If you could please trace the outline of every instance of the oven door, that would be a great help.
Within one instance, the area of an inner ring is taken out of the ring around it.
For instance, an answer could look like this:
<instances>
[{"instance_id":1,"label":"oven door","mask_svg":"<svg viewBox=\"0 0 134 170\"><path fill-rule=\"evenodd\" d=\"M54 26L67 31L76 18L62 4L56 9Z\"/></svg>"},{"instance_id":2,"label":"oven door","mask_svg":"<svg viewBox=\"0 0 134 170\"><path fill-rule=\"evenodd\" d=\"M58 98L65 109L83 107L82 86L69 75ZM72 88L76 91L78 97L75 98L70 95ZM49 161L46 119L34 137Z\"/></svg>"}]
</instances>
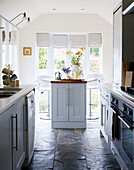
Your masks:
<instances>
[{"instance_id":1,"label":"oven door","mask_svg":"<svg viewBox=\"0 0 134 170\"><path fill-rule=\"evenodd\" d=\"M116 142L120 140L120 121L118 117L120 114L119 110L116 108L111 104L111 106L109 108L109 112L108 127L109 125L108 130L108 132L109 136L114 143L118 143Z\"/></svg>"},{"instance_id":2,"label":"oven door","mask_svg":"<svg viewBox=\"0 0 134 170\"><path fill-rule=\"evenodd\" d=\"M133 161L134 163L133 159L134 161L134 142L133 127L133 122L132 124L130 120L129 122L129 118L128 120L123 114L117 117L120 119L121 127L121 146L120 153L127 165L131 169L132 166L134 166Z\"/></svg>"}]
</instances>

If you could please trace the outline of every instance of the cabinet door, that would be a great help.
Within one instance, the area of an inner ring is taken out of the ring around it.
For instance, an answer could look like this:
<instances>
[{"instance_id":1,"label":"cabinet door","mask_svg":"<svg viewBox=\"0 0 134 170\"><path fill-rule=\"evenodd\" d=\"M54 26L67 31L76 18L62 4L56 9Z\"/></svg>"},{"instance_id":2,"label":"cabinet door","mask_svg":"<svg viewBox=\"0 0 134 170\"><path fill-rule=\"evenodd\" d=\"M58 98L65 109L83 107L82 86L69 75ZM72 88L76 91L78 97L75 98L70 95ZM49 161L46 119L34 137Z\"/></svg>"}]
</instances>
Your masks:
<instances>
[{"instance_id":1,"label":"cabinet door","mask_svg":"<svg viewBox=\"0 0 134 170\"><path fill-rule=\"evenodd\" d=\"M12 168L12 144L11 135L12 137L11 132L11 118L12 108L9 109L2 114L0 116L0 170L11 170Z\"/></svg>"},{"instance_id":2,"label":"cabinet door","mask_svg":"<svg viewBox=\"0 0 134 170\"><path fill-rule=\"evenodd\" d=\"M14 169L16 170L20 170L25 158L24 140L24 120L23 116L24 116L23 112L24 110L25 98L23 98L19 100L14 106L15 106L14 108L12 117L13 121L13 128L14 126L13 134L13 138L14 136L13 141L14 146L13 153L13 161Z\"/></svg>"},{"instance_id":3,"label":"cabinet door","mask_svg":"<svg viewBox=\"0 0 134 170\"><path fill-rule=\"evenodd\" d=\"M74 83L76 84L69 84L69 121L85 121L86 119L86 84L78 84Z\"/></svg>"},{"instance_id":4,"label":"cabinet door","mask_svg":"<svg viewBox=\"0 0 134 170\"><path fill-rule=\"evenodd\" d=\"M101 111L101 125L103 128L103 129L107 135L107 131L108 127L107 128L108 124L107 126L108 120L108 111L109 113L108 105L108 101L101 96L100 95L100 99Z\"/></svg>"},{"instance_id":5,"label":"cabinet door","mask_svg":"<svg viewBox=\"0 0 134 170\"><path fill-rule=\"evenodd\" d=\"M68 121L68 84L52 84L52 120L55 121Z\"/></svg>"}]
</instances>

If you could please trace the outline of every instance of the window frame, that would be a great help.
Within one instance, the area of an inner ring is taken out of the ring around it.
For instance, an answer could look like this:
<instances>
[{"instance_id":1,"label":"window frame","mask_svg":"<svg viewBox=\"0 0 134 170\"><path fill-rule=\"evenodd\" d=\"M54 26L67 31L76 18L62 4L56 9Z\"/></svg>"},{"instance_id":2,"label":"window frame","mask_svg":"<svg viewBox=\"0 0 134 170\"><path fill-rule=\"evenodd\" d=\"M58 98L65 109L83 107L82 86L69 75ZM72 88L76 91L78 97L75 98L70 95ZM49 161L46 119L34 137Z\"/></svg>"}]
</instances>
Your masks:
<instances>
[{"instance_id":1,"label":"window frame","mask_svg":"<svg viewBox=\"0 0 134 170\"><path fill-rule=\"evenodd\" d=\"M83 78L84 78L89 74L91 74L90 69L90 48L94 48L92 47L88 47L88 34L90 33L66 33L67 36L68 34L68 47L66 48L66 52L68 51L72 51L71 44L71 38L70 40L71 35L80 35L82 34L87 36L87 45L84 47L82 47L87 49L84 52L83 74ZM54 49L52 41L52 38L53 34L58 34L56 33L50 33L50 44L48 48L48 74L43 76L47 76L49 75L53 77L54 77L55 73L54 75ZM95 48L99 48L99 73L94 73L97 74L102 74L103 72L102 63L103 59L102 52L102 45L103 45L102 43L101 47L93 47ZM71 60L67 54L66 53L65 62L65 67L71 67ZM38 58L38 71L39 69L39 56ZM39 55L39 48L41 47L36 47L38 48L37 52ZM65 36L65 33L58 33L60 34L64 34ZM38 72L38 76L40 76L39 74L39 70ZM101 34L103 35L102 32Z\"/></svg>"}]
</instances>

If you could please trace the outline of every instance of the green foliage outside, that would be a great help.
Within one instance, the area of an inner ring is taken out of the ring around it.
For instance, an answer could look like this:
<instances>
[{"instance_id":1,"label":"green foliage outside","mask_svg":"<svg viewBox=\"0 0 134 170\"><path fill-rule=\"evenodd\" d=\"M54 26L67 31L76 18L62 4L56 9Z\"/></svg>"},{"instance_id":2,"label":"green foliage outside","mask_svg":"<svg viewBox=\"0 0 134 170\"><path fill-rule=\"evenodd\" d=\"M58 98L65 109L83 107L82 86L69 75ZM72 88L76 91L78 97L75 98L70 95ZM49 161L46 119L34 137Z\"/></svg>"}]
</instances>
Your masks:
<instances>
[{"instance_id":1,"label":"green foliage outside","mask_svg":"<svg viewBox=\"0 0 134 170\"><path fill-rule=\"evenodd\" d=\"M44 92L44 93L39 95L39 111L42 112L48 112L48 106L47 108L48 102L48 92Z\"/></svg>"},{"instance_id":2,"label":"green foliage outside","mask_svg":"<svg viewBox=\"0 0 134 170\"><path fill-rule=\"evenodd\" d=\"M55 69L61 69L65 67L65 60L64 59L58 60L56 59L54 60L55 64Z\"/></svg>"},{"instance_id":3,"label":"green foliage outside","mask_svg":"<svg viewBox=\"0 0 134 170\"><path fill-rule=\"evenodd\" d=\"M91 56L92 54L97 57L99 56L99 48L90 48L90 52Z\"/></svg>"},{"instance_id":4,"label":"green foliage outside","mask_svg":"<svg viewBox=\"0 0 134 170\"><path fill-rule=\"evenodd\" d=\"M91 92L92 96L91 97L92 104L96 104L94 105L92 105L92 112L98 112L99 110L99 90L97 89L92 89Z\"/></svg>"},{"instance_id":5,"label":"green foliage outside","mask_svg":"<svg viewBox=\"0 0 134 170\"><path fill-rule=\"evenodd\" d=\"M39 69L48 69L48 52L47 48L39 48Z\"/></svg>"},{"instance_id":6,"label":"green foliage outside","mask_svg":"<svg viewBox=\"0 0 134 170\"><path fill-rule=\"evenodd\" d=\"M48 49L46 48L39 48L39 69L48 69ZM61 68L65 67L65 60L64 59L60 59L60 58L57 60L58 57L56 57L54 61L55 62L55 66L56 68L54 69L63 69Z\"/></svg>"}]
</instances>

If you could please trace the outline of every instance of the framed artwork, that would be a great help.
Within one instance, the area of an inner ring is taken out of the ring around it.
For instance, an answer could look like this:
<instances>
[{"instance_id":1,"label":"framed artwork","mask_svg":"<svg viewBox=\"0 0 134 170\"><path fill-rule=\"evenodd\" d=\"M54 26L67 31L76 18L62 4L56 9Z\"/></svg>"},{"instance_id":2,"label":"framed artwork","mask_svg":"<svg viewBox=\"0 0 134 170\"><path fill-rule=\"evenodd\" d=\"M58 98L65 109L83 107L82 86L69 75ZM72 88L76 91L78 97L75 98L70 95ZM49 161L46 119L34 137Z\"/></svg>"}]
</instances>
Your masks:
<instances>
[{"instance_id":1,"label":"framed artwork","mask_svg":"<svg viewBox=\"0 0 134 170\"><path fill-rule=\"evenodd\" d=\"M23 55L32 55L32 48L30 47L23 47Z\"/></svg>"}]
</instances>

